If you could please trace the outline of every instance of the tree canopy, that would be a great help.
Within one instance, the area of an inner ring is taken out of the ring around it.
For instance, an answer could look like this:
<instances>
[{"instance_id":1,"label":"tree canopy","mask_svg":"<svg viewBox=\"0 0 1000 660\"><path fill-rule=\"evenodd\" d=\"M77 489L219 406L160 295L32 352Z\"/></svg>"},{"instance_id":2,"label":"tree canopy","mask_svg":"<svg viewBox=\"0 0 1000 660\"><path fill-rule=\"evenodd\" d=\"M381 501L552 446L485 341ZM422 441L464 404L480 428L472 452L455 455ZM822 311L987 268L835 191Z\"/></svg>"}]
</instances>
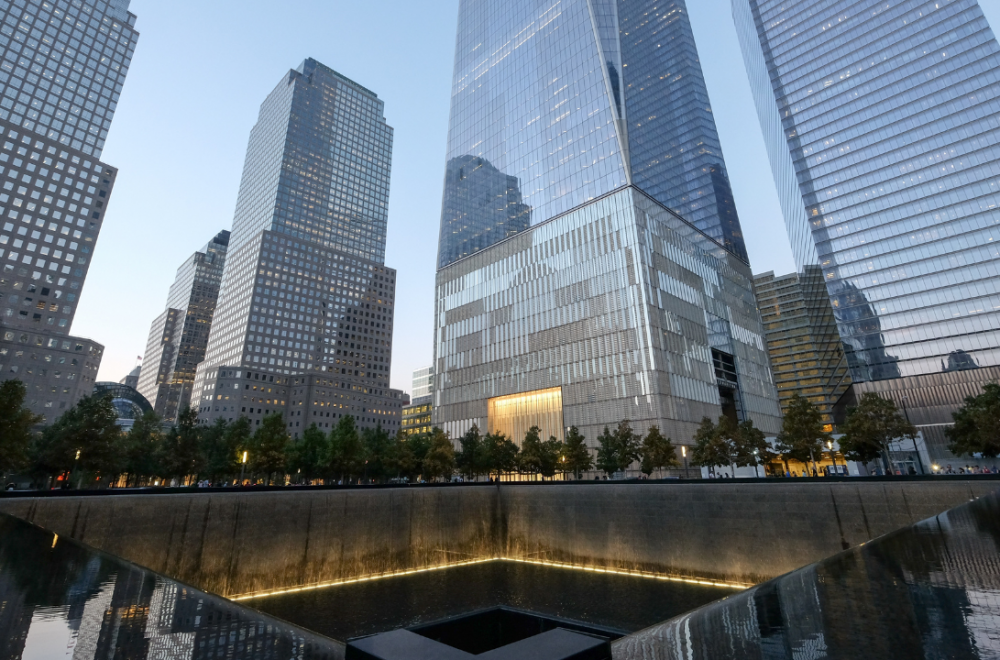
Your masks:
<instances>
[{"instance_id":1,"label":"tree canopy","mask_svg":"<svg viewBox=\"0 0 1000 660\"><path fill-rule=\"evenodd\" d=\"M850 410L845 423L840 430L845 434L839 441L842 452L847 459L856 461L867 462L882 458L886 471L890 470L888 452L893 441L916 437L917 429L900 414L894 402L873 393L864 393L858 406Z\"/></svg>"},{"instance_id":2,"label":"tree canopy","mask_svg":"<svg viewBox=\"0 0 1000 660\"><path fill-rule=\"evenodd\" d=\"M643 440L641 451L642 458L641 467L642 472L648 476L655 471L679 465L677 454L670 438L664 438L657 425L652 425Z\"/></svg>"},{"instance_id":3,"label":"tree canopy","mask_svg":"<svg viewBox=\"0 0 1000 660\"><path fill-rule=\"evenodd\" d=\"M979 455L985 458L994 458L1000 455L1000 384L990 383L983 386L983 390L980 394L966 398L963 406L956 412L952 413L954 426L944 431L949 440L949 451L959 456L970 456Z\"/></svg>"},{"instance_id":4,"label":"tree canopy","mask_svg":"<svg viewBox=\"0 0 1000 660\"><path fill-rule=\"evenodd\" d=\"M26 388L20 380L9 380L0 383L0 475L22 468L27 464L30 446L34 435L32 428L41 422L42 418L33 414L24 404L26 395Z\"/></svg>"}]
</instances>

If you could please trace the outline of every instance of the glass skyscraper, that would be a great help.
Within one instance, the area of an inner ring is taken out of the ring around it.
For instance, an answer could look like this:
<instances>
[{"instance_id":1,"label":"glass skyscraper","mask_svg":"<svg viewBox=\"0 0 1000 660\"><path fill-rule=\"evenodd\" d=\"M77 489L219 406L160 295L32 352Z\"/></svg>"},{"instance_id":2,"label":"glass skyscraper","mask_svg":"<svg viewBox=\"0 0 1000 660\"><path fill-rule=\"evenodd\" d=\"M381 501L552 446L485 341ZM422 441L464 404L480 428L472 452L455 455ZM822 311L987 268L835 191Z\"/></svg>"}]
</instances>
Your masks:
<instances>
[{"instance_id":1,"label":"glass skyscraper","mask_svg":"<svg viewBox=\"0 0 1000 660\"><path fill-rule=\"evenodd\" d=\"M745 260L746 251L684 1L577 0L546 3L471 0L460 3L438 264L440 268L631 183Z\"/></svg>"},{"instance_id":2,"label":"glass skyscraper","mask_svg":"<svg viewBox=\"0 0 1000 660\"><path fill-rule=\"evenodd\" d=\"M198 367L193 402L203 423L246 416L256 425L269 413L283 412L294 438L313 422L326 429L351 414L362 428L380 426L394 433L400 427L401 393L389 389L396 271L384 265L386 218L393 132L384 119L383 103L373 92L310 58L286 75L262 104L258 121L251 133L217 305L204 360Z\"/></svg>"},{"instance_id":3,"label":"glass skyscraper","mask_svg":"<svg viewBox=\"0 0 1000 660\"><path fill-rule=\"evenodd\" d=\"M176 421L178 412L189 406L197 366L204 358L219 293L230 235L230 231L222 231L181 265L169 290L166 309L152 322L143 365L136 388L152 405L156 413L166 421Z\"/></svg>"},{"instance_id":4,"label":"glass skyscraper","mask_svg":"<svg viewBox=\"0 0 1000 660\"><path fill-rule=\"evenodd\" d=\"M577 0L554 2L461 0L443 198L436 295L434 420L455 438L474 424L521 438L521 430L538 422L544 436L562 437L566 426L577 425L593 443L603 427L629 418L640 430L655 424L678 442L689 443L702 416L752 418L768 431L777 432L779 411L735 208L684 2Z\"/></svg>"},{"instance_id":5,"label":"glass skyscraper","mask_svg":"<svg viewBox=\"0 0 1000 660\"><path fill-rule=\"evenodd\" d=\"M93 388L104 347L91 340L69 335L118 170L99 161L138 38L128 0L48 0L0 3L0 207L0 379L19 379L28 386L27 406L50 422Z\"/></svg>"},{"instance_id":6,"label":"glass skyscraper","mask_svg":"<svg viewBox=\"0 0 1000 660\"><path fill-rule=\"evenodd\" d=\"M940 452L944 443L940 431L964 396L977 392L978 384L1000 377L1000 68L1000 47L975 0L860 2L825 0L804 4L777 0L733 0L733 12L798 267L821 266L857 391L884 391L901 402L904 394L915 418Z\"/></svg>"}]
</instances>

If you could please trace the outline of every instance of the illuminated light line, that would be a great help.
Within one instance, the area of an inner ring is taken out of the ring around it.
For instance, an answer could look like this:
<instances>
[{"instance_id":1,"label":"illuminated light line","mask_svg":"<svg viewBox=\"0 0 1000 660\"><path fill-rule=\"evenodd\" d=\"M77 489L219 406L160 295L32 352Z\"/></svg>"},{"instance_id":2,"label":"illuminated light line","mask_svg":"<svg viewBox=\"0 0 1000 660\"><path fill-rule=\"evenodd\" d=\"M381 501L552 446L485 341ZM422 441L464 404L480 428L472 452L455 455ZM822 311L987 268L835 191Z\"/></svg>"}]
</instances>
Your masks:
<instances>
[{"instance_id":1,"label":"illuminated light line","mask_svg":"<svg viewBox=\"0 0 1000 660\"><path fill-rule=\"evenodd\" d=\"M750 583L733 582L703 579L651 572L578 565L568 563L513 557L498 556L480 559L455 562L435 566L376 574L365 576L288 588L247 593L226 597L232 601L242 601L304 592L431 572L491 562L510 562L581 571L699 585L740 590L755 586Z\"/></svg>"},{"instance_id":2,"label":"illuminated light line","mask_svg":"<svg viewBox=\"0 0 1000 660\"><path fill-rule=\"evenodd\" d=\"M240 601L302 592L379 580L447 569L495 561L500 558L486 558L482 559L448 563L436 566L383 573L342 580L319 583L283 589L247 593L226 597L232 601Z\"/></svg>"},{"instance_id":3,"label":"illuminated light line","mask_svg":"<svg viewBox=\"0 0 1000 660\"><path fill-rule=\"evenodd\" d=\"M678 582L723 588L744 590L756 585L747 583L710 580L644 571L638 571L590 566L584 566L561 562L557 562L519 558L501 557L500 561L515 562L550 567L608 574L659 580L664 581Z\"/></svg>"}]
</instances>

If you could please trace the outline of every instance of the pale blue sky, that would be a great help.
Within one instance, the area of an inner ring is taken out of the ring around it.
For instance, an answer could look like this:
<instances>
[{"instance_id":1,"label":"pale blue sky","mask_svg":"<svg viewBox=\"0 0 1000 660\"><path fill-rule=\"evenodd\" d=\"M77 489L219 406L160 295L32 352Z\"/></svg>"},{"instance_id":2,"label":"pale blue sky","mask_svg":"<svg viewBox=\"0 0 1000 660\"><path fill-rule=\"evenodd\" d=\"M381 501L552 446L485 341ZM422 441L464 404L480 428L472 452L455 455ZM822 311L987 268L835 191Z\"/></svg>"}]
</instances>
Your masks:
<instances>
[{"instance_id":1,"label":"pale blue sky","mask_svg":"<svg viewBox=\"0 0 1000 660\"><path fill-rule=\"evenodd\" d=\"M437 0L433 2L317 0L282 2L255 0L131 0L141 36L102 159L120 170L72 331L106 345L99 379L118 381L144 352L150 323L162 310L177 267L221 229L230 229L247 140L262 101L286 71L311 56L374 91L384 100L387 122L395 128L386 264L399 270L391 386L410 392L412 371L432 361L433 289L458 0ZM794 267L727 0L687 0L754 272L791 272ZM1000 1L987 0L982 4L993 26L1000 20Z\"/></svg>"}]
</instances>

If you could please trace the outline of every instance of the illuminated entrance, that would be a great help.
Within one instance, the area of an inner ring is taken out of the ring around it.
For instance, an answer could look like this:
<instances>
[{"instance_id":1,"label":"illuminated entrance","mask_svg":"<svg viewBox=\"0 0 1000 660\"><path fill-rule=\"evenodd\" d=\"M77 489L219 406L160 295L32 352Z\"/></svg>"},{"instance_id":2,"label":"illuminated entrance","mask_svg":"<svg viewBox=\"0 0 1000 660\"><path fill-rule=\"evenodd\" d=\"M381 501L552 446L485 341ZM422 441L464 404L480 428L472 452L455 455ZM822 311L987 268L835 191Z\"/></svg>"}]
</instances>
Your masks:
<instances>
[{"instance_id":1,"label":"illuminated entrance","mask_svg":"<svg viewBox=\"0 0 1000 660\"><path fill-rule=\"evenodd\" d=\"M528 430L534 425L540 428L540 437L543 441L552 436L563 442L564 438L563 413L561 388L553 388L488 399L488 428L491 433L501 432L516 444L521 445Z\"/></svg>"}]
</instances>

